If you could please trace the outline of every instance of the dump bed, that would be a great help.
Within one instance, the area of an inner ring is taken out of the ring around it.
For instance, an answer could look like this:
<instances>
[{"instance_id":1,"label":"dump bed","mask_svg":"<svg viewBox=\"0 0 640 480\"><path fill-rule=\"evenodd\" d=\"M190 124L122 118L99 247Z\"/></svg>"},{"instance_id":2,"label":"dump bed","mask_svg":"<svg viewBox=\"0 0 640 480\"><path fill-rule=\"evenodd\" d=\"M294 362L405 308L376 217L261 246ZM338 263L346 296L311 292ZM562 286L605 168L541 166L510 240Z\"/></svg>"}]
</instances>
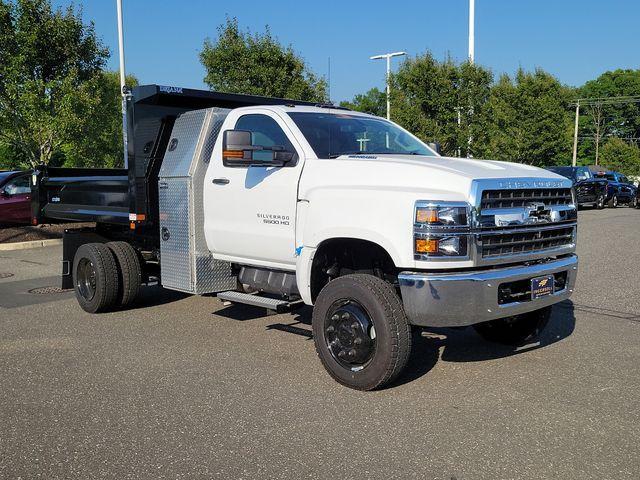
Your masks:
<instances>
[{"instance_id":1,"label":"dump bed","mask_svg":"<svg viewBox=\"0 0 640 480\"><path fill-rule=\"evenodd\" d=\"M62 221L87 222L126 226L133 222L135 231L146 231L158 236L158 176L176 118L186 112L213 107L232 109L245 106L294 104L311 105L310 103L276 98L221 93L200 90L154 85L134 87L127 103L128 169L80 169L40 167L34 172L32 203L33 224Z\"/></svg>"}]
</instances>

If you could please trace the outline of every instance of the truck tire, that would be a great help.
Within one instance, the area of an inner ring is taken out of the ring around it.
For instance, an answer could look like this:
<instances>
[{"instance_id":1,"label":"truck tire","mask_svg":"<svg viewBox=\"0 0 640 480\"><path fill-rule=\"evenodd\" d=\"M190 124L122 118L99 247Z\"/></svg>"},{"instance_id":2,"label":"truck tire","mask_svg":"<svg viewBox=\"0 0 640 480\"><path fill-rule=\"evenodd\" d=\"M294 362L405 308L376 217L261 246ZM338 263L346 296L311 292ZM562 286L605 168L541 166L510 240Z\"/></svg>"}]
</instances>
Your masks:
<instances>
[{"instance_id":1,"label":"truck tire","mask_svg":"<svg viewBox=\"0 0 640 480\"><path fill-rule=\"evenodd\" d=\"M136 251L131 245L125 242L120 241L116 242L109 242L107 245L113 254L116 260L116 266L118 271L119 283L120 287L118 293L117 303L123 307L130 305L136 298L140 290L142 275L140 260Z\"/></svg>"},{"instance_id":2,"label":"truck tire","mask_svg":"<svg viewBox=\"0 0 640 480\"><path fill-rule=\"evenodd\" d=\"M520 346L530 342L534 339L544 330L548 323L550 318L552 307L545 307L545 308L519 315L490 321L474 325L473 326L477 333L484 339L491 342L512 346Z\"/></svg>"},{"instance_id":3,"label":"truck tire","mask_svg":"<svg viewBox=\"0 0 640 480\"><path fill-rule=\"evenodd\" d=\"M614 194L607 204L609 208L617 208L619 202L618 201L618 196Z\"/></svg>"},{"instance_id":4,"label":"truck tire","mask_svg":"<svg viewBox=\"0 0 640 480\"><path fill-rule=\"evenodd\" d=\"M372 275L354 274L340 277L330 282L322 289L315 302L312 321L313 337L317 353L324 367L335 380L345 386L359 390L371 390L383 387L394 380L403 370L407 363L411 348L411 330L401 301L392 285Z\"/></svg>"},{"instance_id":5,"label":"truck tire","mask_svg":"<svg viewBox=\"0 0 640 480\"><path fill-rule=\"evenodd\" d=\"M116 304L119 286L119 281L115 258L110 249L105 245L98 243L89 243L79 247L75 255L73 265L73 278L76 297L83 310L90 313L106 312Z\"/></svg>"}]
</instances>

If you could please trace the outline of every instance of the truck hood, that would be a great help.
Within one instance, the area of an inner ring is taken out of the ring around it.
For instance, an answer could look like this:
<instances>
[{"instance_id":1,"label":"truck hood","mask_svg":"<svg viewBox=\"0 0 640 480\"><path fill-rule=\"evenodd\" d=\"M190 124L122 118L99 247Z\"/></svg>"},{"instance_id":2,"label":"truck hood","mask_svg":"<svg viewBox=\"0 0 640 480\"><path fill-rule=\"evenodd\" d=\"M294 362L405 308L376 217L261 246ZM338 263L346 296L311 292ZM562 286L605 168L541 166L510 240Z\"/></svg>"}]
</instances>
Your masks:
<instances>
[{"instance_id":1,"label":"truck hood","mask_svg":"<svg viewBox=\"0 0 640 480\"><path fill-rule=\"evenodd\" d=\"M561 180L570 186L571 182L565 178L552 172L533 166L515 163L485 160L407 155L345 155L334 159L322 159L306 162L304 170L301 193L308 191L329 186L336 188L344 187L358 189L391 190L430 194L427 198L463 200L469 198L472 180L489 179L520 179Z\"/></svg>"},{"instance_id":2,"label":"truck hood","mask_svg":"<svg viewBox=\"0 0 640 480\"><path fill-rule=\"evenodd\" d=\"M528 177L558 179L563 177L554 173L534 166L523 164L499 161L450 157L439 157L408 155L377 155L373 156L359 155L339 156L335 161L360 162L365 162L373 168L385 168L393 166L414 167L446 172L470 179L515 177L519 178Z\"/></svg>"}]
</instances>

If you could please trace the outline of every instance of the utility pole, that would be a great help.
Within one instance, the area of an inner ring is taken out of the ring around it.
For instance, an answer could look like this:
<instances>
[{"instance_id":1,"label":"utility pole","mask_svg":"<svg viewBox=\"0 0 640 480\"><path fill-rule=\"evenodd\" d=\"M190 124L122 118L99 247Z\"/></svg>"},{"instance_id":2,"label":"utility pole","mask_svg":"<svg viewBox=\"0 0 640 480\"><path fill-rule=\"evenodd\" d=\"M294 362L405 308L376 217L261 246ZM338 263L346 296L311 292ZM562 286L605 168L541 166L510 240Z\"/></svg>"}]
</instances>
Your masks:
<instances>
[{"instance_id":1,"label":"utility pole","mask_svg":"<svg viewBox=\"0 0 640 480\"><path fill-rule=\"evenodd\" d=\"M395 52L391 53L383 54L370 57L371 60L386 59L386 97L387 103L386 107L387 115L387 119L390 120L390 61L392 57L401 56L406 55L406 52Z\"/></svg>"},{"instance_id":2,"label":"utility pole","mask_svg":"<svg viewBox=\"0 0 640 480\"><path fill-rule=\"evenodd\" d=\"M578 100L576 103L575 119L574 134L573 150L572 165L575 167L577 164L577 153L578 137L579 119L579 115L580 103Z\"/></svg>"},{"instance_id":3,"label":"utility pole","mask_svg":"<svg viewBox=\"0 0 640 480\"><path fill-rule=\"evenodd\" d=\"M468 51L468 56L470 63L474 63L475 55L475 0L469 0L469 28Z\"/></svg>"},{"instance_id":4,"label":"utility pole","mask_svg":"<svg viewBox=\"0 0 640 480\"><path fill-rule=\"evenodd\" d=\"M126 84L125 57L124 52L123 14L122 13L122 0L116 0L117 6L118 31L119 49L120 82L121 103L122 115L122 124L124 152L123 151L124 169L128 168L128 149L127 126L127 100L128 94Z\"/></svg>"}]
</instances>

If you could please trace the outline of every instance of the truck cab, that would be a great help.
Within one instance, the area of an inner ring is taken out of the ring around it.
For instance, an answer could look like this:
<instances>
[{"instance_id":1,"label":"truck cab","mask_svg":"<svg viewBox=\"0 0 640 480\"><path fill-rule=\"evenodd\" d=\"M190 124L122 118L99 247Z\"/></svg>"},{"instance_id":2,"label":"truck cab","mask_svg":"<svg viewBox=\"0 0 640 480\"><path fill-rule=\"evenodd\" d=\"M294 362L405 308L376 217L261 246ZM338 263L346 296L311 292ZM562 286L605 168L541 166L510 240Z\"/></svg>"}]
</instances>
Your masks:
<instances>
[{"instance_id":1,"label":"truck cab","mask_svg":"<svg viewBox=\"0 0 640 480\"><path fill-rule=\"evenodd\" d=\"M380 388L395 380L408 363L413 327L473 327L485 340L516 346L532 341L547 325L552 305L572 296L579 264L575 254L577 206L571 180L531 165L444 157L409 132L388 120L331 106L281 100L196 94L173 89L155 92L154 108L138 111L132 130L128 170L63 172L45 167L34 173L34 218L95 219L98 228L65 238L63 279L75 288L79 304L91 314L131 303L143 282L157 278L163 287L195 294L215 294L222 300L258 306L279 312L305 304L313 306L312 327L317 354L329 374L342 385L363 390ZM185 95L211 100L200 108L187 108ZM146 113L158 128L139 129ZM182 106L182 112L164 108Z\"/></svg>"}]
</instances>

